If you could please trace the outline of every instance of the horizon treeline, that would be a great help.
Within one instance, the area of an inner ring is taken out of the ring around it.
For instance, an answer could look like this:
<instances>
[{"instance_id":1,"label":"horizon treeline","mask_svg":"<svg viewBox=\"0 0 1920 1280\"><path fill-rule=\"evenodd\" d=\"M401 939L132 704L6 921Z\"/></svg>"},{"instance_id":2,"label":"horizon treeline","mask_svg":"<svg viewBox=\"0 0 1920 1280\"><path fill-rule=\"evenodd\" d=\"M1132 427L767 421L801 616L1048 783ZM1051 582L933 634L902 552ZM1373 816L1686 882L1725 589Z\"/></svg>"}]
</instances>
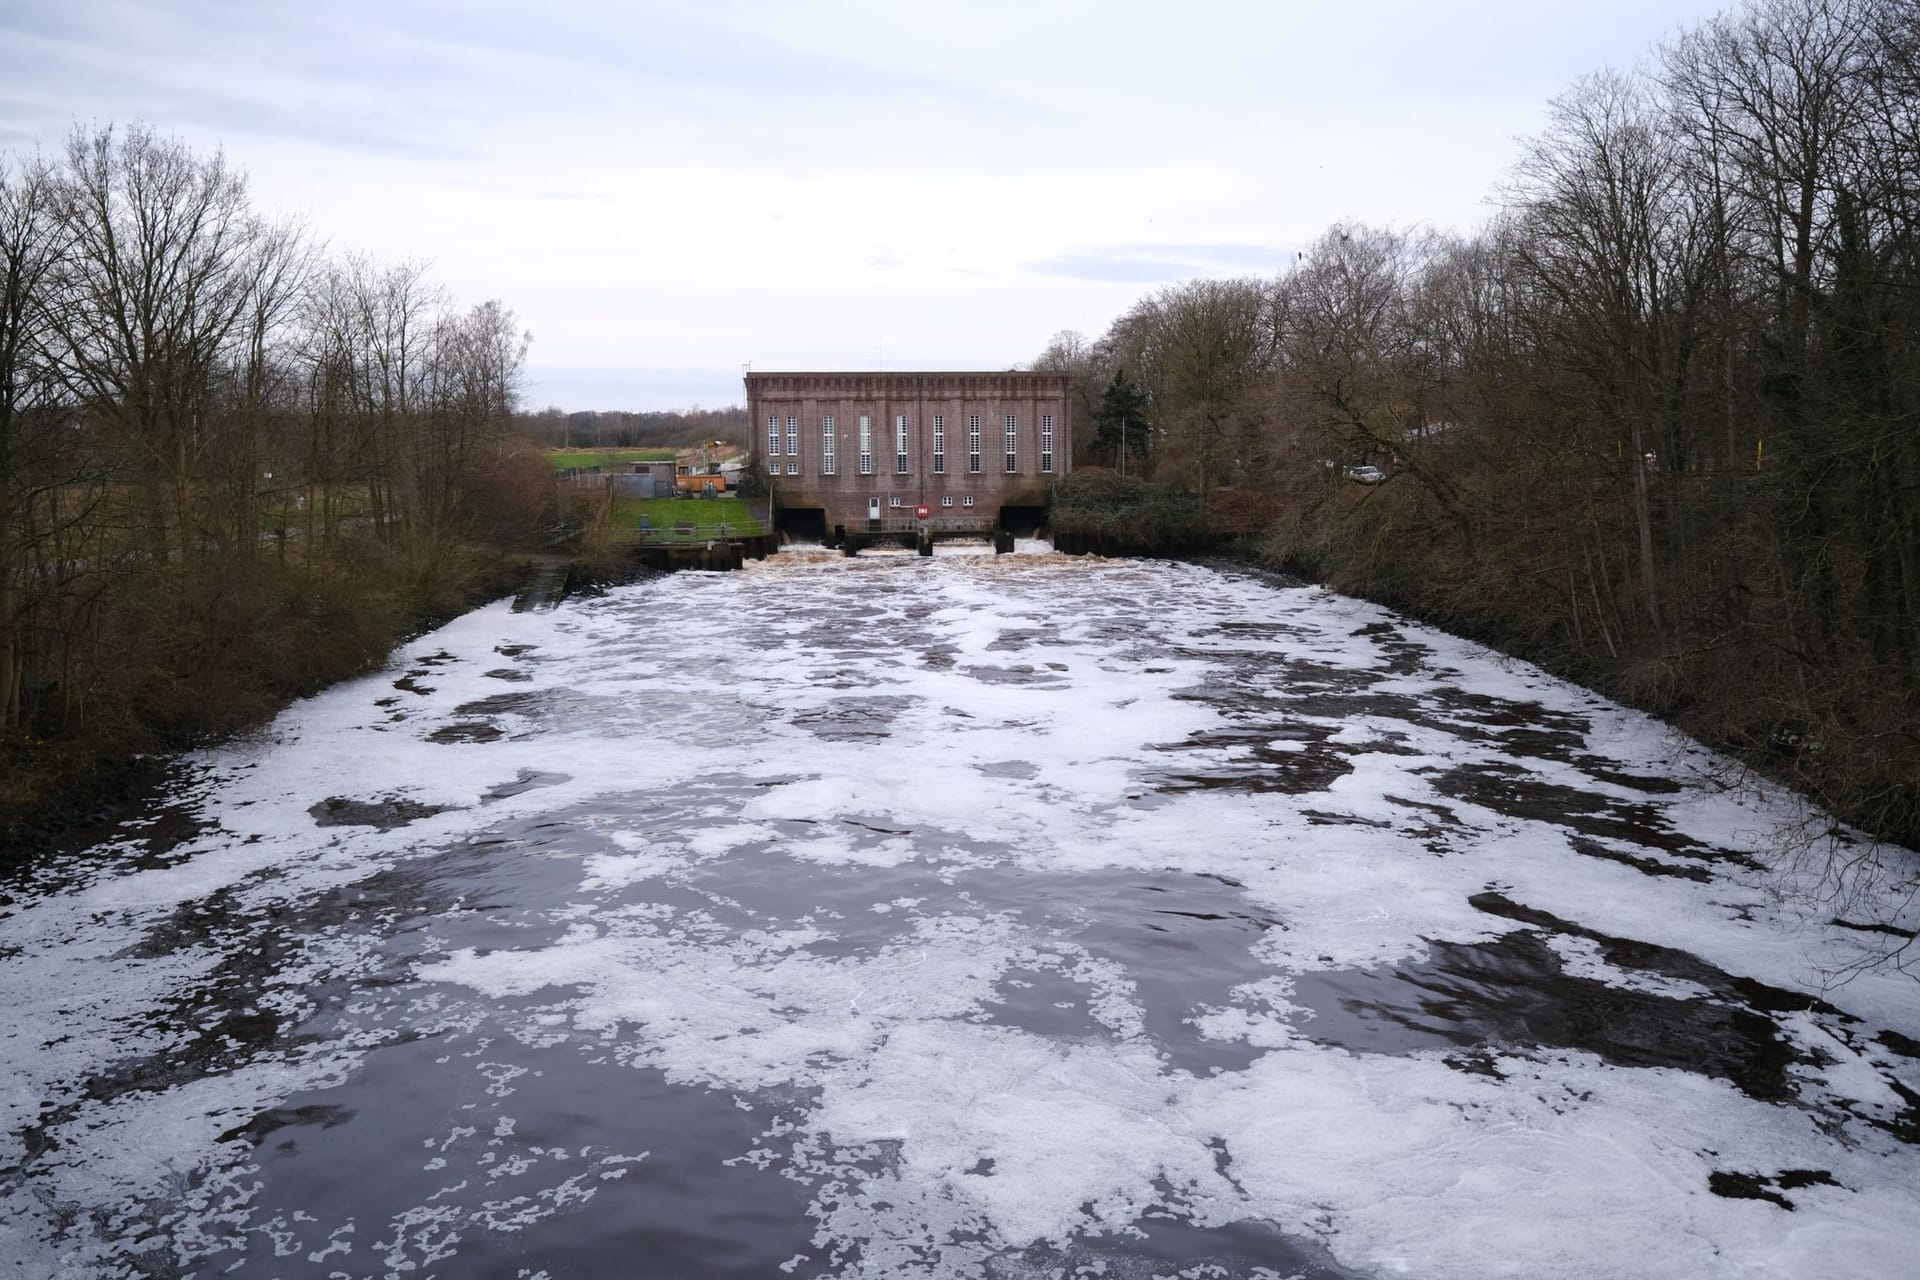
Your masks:
<instances>
[{"instance_id":1,"label":"horizon treeline","mask_svg":"<svg viewBox=\"0 0 1920 1280\"><path fill-rule=\"evenodd\" d=\"M278 701L377 658L411 617L465 591L476 564L471 543L515 538L544 500L544 470L510 429L517 383L529 340L500 302L458 306L420 265L329 254L299 222L267 216L250 203L245 177L219 152L203 155L140 124L76 129L57 154L0 155L0 754L10 763L59 758L63 742L106 753L177 744L244 721Z\"/></svg>"},{"instance_id":2,"label":"horizon treeline","mask_svg":"<svg viewBox=\"0 0 1920 1280\"><path fill-rule=\"evenodd\" d=\"M697 405L685 410L623 411L565 411L555 405L536 412L515 414L517 429L545 448L570 448L691 447L716 438L746 442L746 411L743 405L704 410Z\"/></svg>"},{"instance_id":3,"label":"horizon treeline","mask_svg":"<svg viewBox=\"0 0 1920 1280\"><path fill-rule=\"evenodd\" d=\"M1545 132L1525 143L1486 225L1466 236L1353 224L1333 227L1274 279L1196 280L1146 296L1094 342L1062 332L1035 363L1081 374L1080 439L1088 460L1126 466L1243 519L1253 493L1268 554L1337 586L1386 599L1605 687L1734 751L1880 836L1920 842L1920 8L1907 0L1755 0L1664 43L1643 70L1589 74L1553 102ZM1345 467L1380 465L1385 483L1347 483Z\"/></svg>"}]
</instances>

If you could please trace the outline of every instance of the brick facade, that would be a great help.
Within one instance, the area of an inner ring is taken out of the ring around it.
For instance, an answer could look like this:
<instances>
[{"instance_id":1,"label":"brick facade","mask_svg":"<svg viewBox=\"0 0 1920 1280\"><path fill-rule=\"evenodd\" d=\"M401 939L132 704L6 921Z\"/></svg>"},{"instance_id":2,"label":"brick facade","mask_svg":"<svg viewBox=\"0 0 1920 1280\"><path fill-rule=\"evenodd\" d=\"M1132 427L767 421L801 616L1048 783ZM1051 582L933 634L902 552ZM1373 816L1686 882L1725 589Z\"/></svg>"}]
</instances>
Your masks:
<instances>
[{"instance_id":1,"label":"brick facade","mask_svg":"<svg viewBox=\"0 0 1920 1280\"><path fill-rule=\"evenodd\" d=\"M882 519L910 516L924 502L936 518L996 524L1003 506L1038 507L1047 504L1050 482L1070 470L1072 445L1070 375L1032 372L748 373L745 380L753 459L768 474L779 507L824 510L826 526L858 527L876 510ZM973 468L972 423L979 419L979 466ZM867 467L862 471L862 418L866 419ZM903 470L898 447L903 418L906 447ZM1012 470L1008 466L1008 421L1012 420Z\"/></svg>"}]
</instances>

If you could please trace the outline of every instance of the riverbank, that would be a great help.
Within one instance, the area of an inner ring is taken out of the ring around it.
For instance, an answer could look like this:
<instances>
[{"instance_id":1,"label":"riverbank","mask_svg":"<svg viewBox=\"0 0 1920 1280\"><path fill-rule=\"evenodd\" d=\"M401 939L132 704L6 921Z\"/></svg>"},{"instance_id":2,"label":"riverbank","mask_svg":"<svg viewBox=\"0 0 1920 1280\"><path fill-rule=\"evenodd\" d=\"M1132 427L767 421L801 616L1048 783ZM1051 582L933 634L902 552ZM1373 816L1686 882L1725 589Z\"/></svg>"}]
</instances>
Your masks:
<instances>
[{"instance_id":1,"label":"riverbank","mask_svg":"<svg viewBox=\"0 0 1920 1280\"><path fill-rule=\"evenodd\" d=\"M1273 570L1381 605L1526 661L1670 723L1760 777L1790 787L1877 841L1920 848L1920 737L1914 734L1912 673L1881 669L1861 651L1840 648L1827 663L1809 668L1805 655L1783 649L1758 602L1749 602L1752 617L1723 618L1713 627L1676 622L1667 635L1634 640L1626 627L1610 632L1577 610L1558 609L1536 557L1486 536L1471 541L1433 517L1410 486L1337 487L1295 510L1268 513L1233 533L1214 532L1194 501L1169 487L1089 468L1056 488L1053 543L1065 552L1226 561ZM1815 833L1797 853L1825 854Z\"/></svg>"},{"instance_id":2,"label":"riverbank","mask_svg":"<svg viewBox=\"0 0 1920 1280\"><path fill-rule=\"evenodd\" d=\"M256 583L243 631L222 643L176 644L129 655L113 702L103 707L96 696L76 728L66 733L21 732L0 736L0 869L10 868L114 818L125 804L149 792L177 753L224 739L265 722L294 701L378 666L400 645L485 601L516 592L527 579L534 557L495 548L467 548L423 582L383 555L372 552L318 574L287 564Z\"/></svg>"},{"instance_id":3,"label":"riverbank","mask_svg":"<svg viewBox=\"0 0 1920 1280\"><path fill-rule=\"evenodd\" d=\"M1527 606L1529 595L1485 563L1447 562L1440 547L1402 548L1395 559L1382 560L1279 534L1224 539L1202 555L1181 553L1183 559L1220 558L1281 573L1383 606L1517 658L1662 720L1763 779L1791 788L1877 842L1920 849L1920 747L1898 709L1900 680L1877 681L1870 669L1837 663L1814 679L1788 670L1761 634L1677 637L1670 650L1601 652ZM1782 854L1816 853L1832 832L1808 833L1805 846Z\"/></svg>"}]
</instances>

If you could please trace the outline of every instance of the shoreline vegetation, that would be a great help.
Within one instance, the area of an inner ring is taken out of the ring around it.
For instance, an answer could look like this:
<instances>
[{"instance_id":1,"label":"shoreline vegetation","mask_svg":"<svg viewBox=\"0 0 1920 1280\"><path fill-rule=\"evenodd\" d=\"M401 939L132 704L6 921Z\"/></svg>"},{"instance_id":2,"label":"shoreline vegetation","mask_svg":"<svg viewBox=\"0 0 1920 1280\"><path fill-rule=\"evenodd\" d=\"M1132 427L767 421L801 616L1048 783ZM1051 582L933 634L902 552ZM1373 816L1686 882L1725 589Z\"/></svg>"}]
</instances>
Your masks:
<instances>
[{"instance_id":1,"label":"shoreline vegetation","mask_svg":"<svg viewBox=\"0 0 1920 1280\"><path fill-rule=\"evenodd\" d=\"M520 559L566 537L545 458L514 426L513 408L529 338L499 301L460 306L419 265L326 254L303 226L254 209L240 171L139 124L75 130L59 154L0 155L0 863L16 860L138 778L143 756L180 751L260 723L289 701L380 662L399 640L487 595L512 589Z\"/></svg>"},{"instance_id":2,"label":"shoreline vegetation","mask_svg":"<svg viewBox=\"0 0 1920 1280\"><path fill-rule=\"evenodd\" d=\"M1799 793L1876 841L1920 848L1920 178L1920 10L1898 0L1751 0L1658 46L1642 70L1590 74L1551 102L1544 132L1524 142L1486 225L1466 235L1350 223L1331 228L1275 277L1194 280L1146 295L1097 338L1057 333L1034 365L1078 375L1077 436L1089 460L1153 487L1119 503L1120 482L1075 472L1053 530L1134 550L1179 549L1183 527L1228 540L1268 563L1502 649L1655 715ZM1781 853L1840 895L1859 873L1913 875L1824 824Z\"/></svg>"},{"instance_id":3,"label":"shoreline vegetation","mask_svg":"<svg viewBox=\"0 0 1920 1280\"><path fill-rule=\"evenodd\" d=\"M112 719L96 720L52 740L15 733L0 748L0 872L68 842L73 834L103 823L117 807L147 791L181 753L255 729L297 700L379 668L399 645L475 606L518 590L527 579L529 556L478 547L429 595L419 595L388 566L362 560L350 588L298 577L271 586L270 616L255 616L245 648L224 648L188 665L142 665L128 676L161 683L148 698L130 699Z\"/></svg>"}]
</instances>

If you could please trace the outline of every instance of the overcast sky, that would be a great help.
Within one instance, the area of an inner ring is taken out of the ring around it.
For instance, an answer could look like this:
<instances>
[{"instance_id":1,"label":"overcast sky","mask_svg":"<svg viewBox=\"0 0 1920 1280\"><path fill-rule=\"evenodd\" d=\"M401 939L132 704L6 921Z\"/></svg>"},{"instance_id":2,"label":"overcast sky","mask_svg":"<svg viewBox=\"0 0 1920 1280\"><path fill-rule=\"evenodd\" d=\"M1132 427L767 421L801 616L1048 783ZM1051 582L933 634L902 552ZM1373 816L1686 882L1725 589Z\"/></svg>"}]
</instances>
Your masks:
<instances>
[{"instance_id":1,"label":"overcast sky","mask_svg":"<svg viewBox=\"0 0 1920 1280\"><path fill-rule=\"evenodd\" d=\"M1057 329L1097 335L1136 299L1164 285L1204 275L1269 275L1337 219L1469 228L1553 96L1589 70L1634 66L1679 26L1724 7L1709 0L1412 0L911 3L907 0L666 0L493 3L228 0L0 0L0 150L57 149L73 125L138 119L207 151L219 145L249 173L258 205L301 213L328 244L390 260L418 256L464 302L501 298L535 334L525 393L531 407L650 409L738 403L742 368L998 368L1029 362Z\"/></svg>"}]
</instances>

